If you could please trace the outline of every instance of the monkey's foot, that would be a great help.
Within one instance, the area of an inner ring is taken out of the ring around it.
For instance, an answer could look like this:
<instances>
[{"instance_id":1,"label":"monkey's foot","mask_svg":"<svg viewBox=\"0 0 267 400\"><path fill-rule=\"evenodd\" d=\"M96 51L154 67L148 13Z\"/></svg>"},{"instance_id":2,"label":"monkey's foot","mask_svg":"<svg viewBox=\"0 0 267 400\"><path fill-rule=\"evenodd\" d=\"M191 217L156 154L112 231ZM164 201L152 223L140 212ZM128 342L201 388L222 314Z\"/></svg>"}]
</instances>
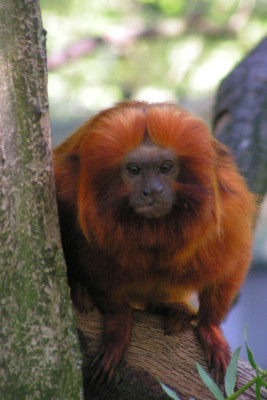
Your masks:
<instances>
[{"instance_id":1,"label":"monkey's foot","mask_svg":"<svg viewBox=\"0 0 267 400\"><path fill-rule=\"evenodd\" d=\"M209 372L214 371L214 378L217 383L222 382L226 372L231 357L229 347L221 331L220 327L213 325L209 325L205 326L198 326L198 335L203 347L206 354L208 364Z\"/></svg>"},{"instance_id":2,"label":"monkey's foot","mask_svg":"<svg viewBox=\"0 0 267 400\"><path fill-rule=\"evenodd\" d=\"M187 307L182 305L183 304L178 304L177 306L173 307L170 308L166 317L164 327L165 335L172 335L186 329L190 326L191 322L195 320L196 319L196 315L191 312Z\"/></svg>"},{"instance_id":3,"label":"monkey's foot","mask_svg":"<svg viewBox=\"0 0 267 400\"><path fill-rule=\"evenodd\" d=\"M164 305L164 312L165 318L164 331L166 335L170 335L175 334L181 331L186 329L190 326L191 322L195 320L196 316L189 308L186 304L174 303L176 304L172 304Z\"/></svg>"}]
</instances>

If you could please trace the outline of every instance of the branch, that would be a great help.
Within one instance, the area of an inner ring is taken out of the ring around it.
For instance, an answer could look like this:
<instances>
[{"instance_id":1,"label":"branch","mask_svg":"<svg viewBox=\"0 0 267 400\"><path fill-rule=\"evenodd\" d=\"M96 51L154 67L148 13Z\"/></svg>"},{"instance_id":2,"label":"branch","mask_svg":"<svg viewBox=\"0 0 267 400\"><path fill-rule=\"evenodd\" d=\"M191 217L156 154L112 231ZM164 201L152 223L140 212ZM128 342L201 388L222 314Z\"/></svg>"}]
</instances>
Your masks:
<instances>
[{"instance_id":1,"label":"branch","mask_svg":"<svg viewBox=\"0 0 267 400\"><path fill-rule=\"evenodd\" d=\"M80 331L80 340L83 357L83 367L85 400L118 400L131 399L140 400L144 399L149 400L170 400L163 392L157 380L158 379L176 391L182 400L187 400L192 397L199 400L204 400L214 399L199 377L196 367L197 360L206 369L206 360L201 347L192 329L180 334L172 336L165 336L163 332L163 322L159 316L140 311L134 311L134 319L132 337L126 364L119 367L111 384L103 384L99 393L93 395L93 389L90 383L89 377L92 373L90 364L99 348L101 341L102 326L100 313L95 310L86 315L76 312L77 324ZM255 376L254 372L247 362L239 359L238 389ZM256 396L252 389L242 396L242 400L255 400Z\"/></svg>"}]
</instances>

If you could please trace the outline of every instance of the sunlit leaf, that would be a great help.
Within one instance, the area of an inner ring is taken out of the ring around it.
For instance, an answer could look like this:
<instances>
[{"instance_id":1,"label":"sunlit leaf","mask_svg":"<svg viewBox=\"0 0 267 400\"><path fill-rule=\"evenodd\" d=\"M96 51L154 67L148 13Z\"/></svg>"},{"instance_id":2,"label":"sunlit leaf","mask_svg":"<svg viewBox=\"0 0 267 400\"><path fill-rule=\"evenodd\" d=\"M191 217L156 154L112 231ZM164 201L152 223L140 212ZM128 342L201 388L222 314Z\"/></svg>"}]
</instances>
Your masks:
<instances>
[{"instance_id":1,"label":"sunlit leaf","mask_svg":"<svg viewBox=\"0 0 267 400\"><path fill-rule=\"evenodd\" d=\"M256 382L256 400L261 400L261 395L260 388L261 390L261 385L258 379Z\"/></svg>"},{"instance_id":2,"label":"sunlit leaf","mask_svg":"<svg viewBox=\"0 0 267 400\"><path fill-rule=\"evenodd\" d=\"M245 328L244 334L246 347L247 351L248 358L251 365L257 373L257 375L259 370L257 365L254 360L253 354L251 350L248 345L247 340L247 329Z\"/></svg>"},{"instance_id":3,"label":"sunlit leaf","mask_svg":"<svg viewBox=\"0 0 267 400\"><path fill-rule=\"evenodd\" d=\"M218 386L210 377L206 372L200 365L199 363L196 363L199 375L201 376L201 378L206 385L213 394L217 400L224 400L224 396L222 392Z\"/></svg>"},{"instance_id":4,"label":"sunlit leaf","mask_svg":"<svg viewBox=\"0 0 267 400\"><path fill-rule=\"evenodd\" d=\"M155 3L155 0L138 0L138 2L145 3Z\"/></svg>"},{"instance_id":5,"label":"sunlit leaf","mask_svg":"<svg viewBox=\"0 0 267 400\"><path fill-rule=\"evenodd\" d=\"M261 374L265 373L265 370L258 365L257 366L258 372Z\"/></svg>"},{"instance_id":6,"label":"sunlit leaf","mask_svg":"<svg viewBox=\"0 0 267 400\"><path fill-rule=\"evenodd\" d=\"M177 395L174 390L170 389L168 386L163 383L159 382L162 388L166 393L168 396L174 400L181 400Z\"/></svg>"},{"instance_id":7,"label":"sunlit leaf","mask_svg":"<svg viewBox=\"0 0 267 400\"><path fill-rule=\"evenodd\" d=\"M241 348L242 347L238 347L235 351L232 356L226 372L225 379L225 389L227 396L229 396L234 393L234 391L236 383L237 371L238 363L238 359Z\"/></svg>"},{"instance_id":8,"label":"sunlit leaf","mask_svg":"<svg viewBox=\"0 0 267 400\"><path fill-rule=\"evenodd\" d=\"M170 15L174 15L180 12L183 8L183 2L175 0L158 0L158 3L160 7L163 12Z\"/></svg>"},{"instance_id":9,"label":"sunlit leaf","mask_svg":"<svg viewBox=\"0 0 267 400\"><path fill-rule=\"evenodd\" d=\"M267 388L267 382L260 377L259 376L259 381L261 384L261 386L263 386Z\"/></svg>"}]
</instances>

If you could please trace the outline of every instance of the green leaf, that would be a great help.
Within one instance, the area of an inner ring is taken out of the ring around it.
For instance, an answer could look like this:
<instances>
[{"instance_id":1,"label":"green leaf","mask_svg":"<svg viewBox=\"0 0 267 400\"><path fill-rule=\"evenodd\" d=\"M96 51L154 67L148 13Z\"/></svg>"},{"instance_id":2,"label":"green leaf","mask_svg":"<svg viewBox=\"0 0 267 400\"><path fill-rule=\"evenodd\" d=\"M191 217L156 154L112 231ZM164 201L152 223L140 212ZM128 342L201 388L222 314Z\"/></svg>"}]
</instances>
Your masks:
<instances>
[{"instance_id":1,"label":"green leaf","mask_svg":"<svg viewBox=\"0 0 267 400\"><path fill-rule=\"evenodd\" d=\"M166 393L168 396L174 400L181 400L177 395L174 390L170 389L167 385L164 384L159 381L160 384L162 388Z\"/></svg>"},{"instance_id":2,"label":"green leaf","mask_svg":"<svg viewBox=\"0 0 267 400\"><path fill-rule=\"evenodd\" d=\"M265 372L265 370L258 365L257 366L258 370L260 374L264 374Z\"/></svg>"},{"instance_id":3,"label":"green leaf","mask_svg":"<svg viewBox=\"0 0 267 400\"><path fill-rule=\"evenodd\" d=\"M257 375L259 370L257 365L254 360L252 351L251 350L248 345L247 340L247 329L245 328L244 334L246 347L247 351L248 358L250 362L250 363L253 368L257 373Z\"/></svg>"},{"instance_id":4,"label":"green leaf","mask_svg":"<svg viewBox=\"0 0 267 400\"><path fill-rule=\"evenodd\" d=\"M234 391L236 384L237 371L238 363L238 359L241 348L242 347L238 347L235 351L232 356L226 372L225 379L225 389L227 396L229 396L234 393Z\"/></svg>"},{"instance_id":5,"label":"green leaf","mask_svg":"<svg viewBox=\"0 0 267 400\"><path fill-rule=\"evenodd\" d=\"M259 380L261 384L261 386L263 386L267 388L267 382L264 380L263 380L261 376L259 376Z\"/></svg>"},{"instance_id":6,"label":"green leaf","mask_svg":"<svg viewBox=\"0 0 267 400\"><path fill-rule=\"evenodd\" d=\"M261 385L259 380L257 380L256 383L256 400L261 400L261 393L260 391Z\"/></svg>"},{"instance_id":7,"label":"green leaf","mask_svg":"<svg viewBox=\"0 0 267 400\"><path fill-rule=\"evenodd\" d=\"M200 365L199 363L196 363L198 371L199 374L201 378L206 385L213 394L217 400L224 400L224 396L222 392L218 386L210 377Z\"/></svg>"}]
</instances>

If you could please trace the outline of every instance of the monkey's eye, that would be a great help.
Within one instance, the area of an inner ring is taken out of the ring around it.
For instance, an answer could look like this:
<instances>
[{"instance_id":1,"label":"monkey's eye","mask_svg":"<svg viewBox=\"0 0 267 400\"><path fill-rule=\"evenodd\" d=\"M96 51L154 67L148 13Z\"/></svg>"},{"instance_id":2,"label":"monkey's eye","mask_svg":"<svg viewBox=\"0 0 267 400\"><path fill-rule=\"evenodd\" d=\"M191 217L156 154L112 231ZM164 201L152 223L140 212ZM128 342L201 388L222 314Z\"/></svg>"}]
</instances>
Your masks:
<instances>
[{"instance_id":1,"label":"monkey's eye","mask_svg":"<svg viewBox=\"0 0 267 400\"><path fill-rule=\"evenodd\" d=\"M167 161L163 163L160 166L159 171L164 174L167 174L172 171L173 167L173 162L169 161Z\"/></svg>"},{"instance_id":2,"label":"monkey's eye","mask_svg":"<svg viewBox=\"0 0 267 400\"><path fill-rule=\"evenodd\" d=\"M128 164L126 168L127 168L128 173L131 175L138 175L140 172L140 168L135 164Z\"/></svg>"}]
</instances>

